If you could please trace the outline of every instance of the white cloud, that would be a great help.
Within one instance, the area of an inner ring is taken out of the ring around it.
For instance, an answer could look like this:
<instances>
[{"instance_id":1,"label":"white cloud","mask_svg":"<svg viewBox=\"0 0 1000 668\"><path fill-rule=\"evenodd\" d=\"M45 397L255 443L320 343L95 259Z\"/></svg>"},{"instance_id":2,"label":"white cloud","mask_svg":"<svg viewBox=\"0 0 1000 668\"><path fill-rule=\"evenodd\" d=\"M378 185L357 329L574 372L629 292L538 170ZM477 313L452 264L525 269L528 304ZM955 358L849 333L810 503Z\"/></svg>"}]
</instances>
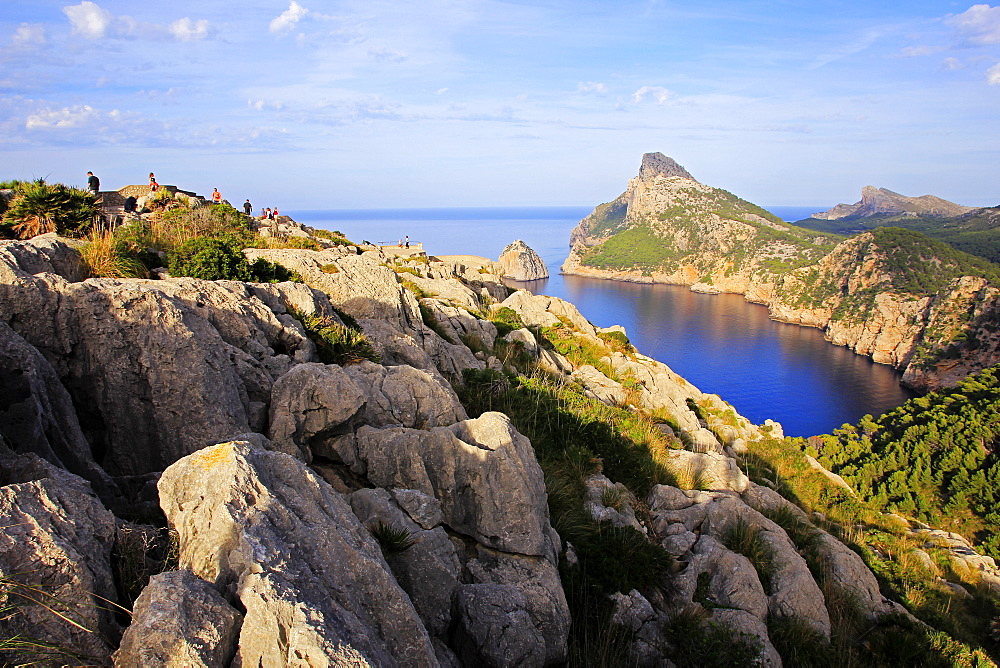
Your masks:
<instances>
[{"instance_id":1,"label":"white cloud","mask_svg":"<svg viewBox=\"0 0 1000 668\"><path fill-rule=\"evenodd\" d=\"M604 83L596 82L585 82L587 83L580 82L578 85L577 92L582 93L590 93L605 94L608 92L608 88Z\"/></svg>"},{"instance_id":2,"label":"white cloud","mask_svg":"<svg viewBox=\"0 0 1000 668\"><path fill-rule=\"evenodd\" d=\"M35 24L21 23L13 35L12 40L15 45L24 46L41 45L46 42L46 36L44 27L40 24Z\"/></svg>"},{"instance_id":3,"label":"white cloud","mask_svg":"<svg viewBox=\"0 0 1000 668\"><path fill-rule=\"evenodd\" d=\"M88 105L77 105L55 110L47 109L28 115L25 124L26 130L45 130L79 128L91 125L99 119L100 113Z\"/></svg>"},{"instance_id":4,"label":"white cloud","mask_svg":"<svg viewBox=\"0 0 1000 668\"><path fill-rule=\"evenodd\" d=\"M965 40L973 44L1000 44L1000 6L992 7L987 4L978 4L971 7L963 13L949 18L947 22L955 27Z\"/></svg>"},{"instance_id":5,"label":"white cloud","mask_svg":"<svg viewBox=\"0 0 1000 668\"><path fill-rule=\"evenodd\" d=\"M446 87L444 87L439 89L436 92L437 95L441 95L448 91L450 89Z\"/></svg>"},{"instance_id":6,"label":"white cloud","mask_svg":"<svg viewBox=\"0 0 1000 668\"><path fill-rule=\"evenodd\" d=\"M636 91L632 96L632 101L637 104L641 103L648 97L653 99L656 103L661 105L668 101L672 94L668 89L658 86L643 86Z\"/></svg>"},{"instance_id":7,"label":"white cloud","mask_svg":"<svg viewBox=\"0 0 1000 668\"><path fill-rule=\"evenodd\" d=\"M291 31L295 26L309 11L294 0L291 1L288 9L270 22L269 27L270 32L279 34Z\"/></svg>"},{"instance_id":8,"label":"white cloud","mask_svg":"<svg viewBox=\"0 0 1000 668\"><path fill-rule=\"evenodd\" d=\"M192 41L206 38L209 34L209 22L205 19L194 21L188 17L184 17L170 24L169 31L175 38L181 41Z\"/></svg>"},{"instance_id":9,"label":"white cloud","mask_svg":"<svg viewBox=\"0 0 1000 668\"><path fill-rule=\"evenodd\" d=\"M987 81L989 85L1000 85L1000 62L987 70Z\"/></svg>"},{"instance_id":10,"label":"white cloud","mask_svg":"<svg viewBox=\"0 0 1000 668\"><path fill-rule=\"evenodd\" d=\"M190 41L204 39L210 35L211 29L209 22L203 19L195 21L186 16L167 25L146 23L124 15L116 17L90 0L83 0L81 4L63 7L63 11L70 20L73 33L92 40L108 37L123 38L163 39L172 38L179 41Z\"/></svg>"},{"instance_id":11,"label":"white cloud","mask_svg":"<svg viewBox=\"0 0 1000 668\"><path fill-rule=\"evenodd\" d=\"M942 62L942 68L946 70L953 71L963 69L965 66L960 60L954 57L947 57Z\"/></svg>"},{"instance_id":12,"label":"white cloud","mask_svg":"<svg viewBox=\"0 0 1000 668\"><path fill-rule=\"evenodd\" d=\"M372 59L384 62L400 63L406 60L406 56L400 53L384 47L370 48L367 53Z\"/></svg>"},{"instance_id":13,"label":"white cloud","mask_svg":"<svg viewBox=\"0 0 1000 668\"><path fill-rule=\"evenodd\" d=\"M104 37L112 23L113 17L109 12L101 8L95 3L89 0L83 0L80 5L66 6L62 10L69 19L74 33L89 39L98 39Z\"/></svg>"}]
</instances>

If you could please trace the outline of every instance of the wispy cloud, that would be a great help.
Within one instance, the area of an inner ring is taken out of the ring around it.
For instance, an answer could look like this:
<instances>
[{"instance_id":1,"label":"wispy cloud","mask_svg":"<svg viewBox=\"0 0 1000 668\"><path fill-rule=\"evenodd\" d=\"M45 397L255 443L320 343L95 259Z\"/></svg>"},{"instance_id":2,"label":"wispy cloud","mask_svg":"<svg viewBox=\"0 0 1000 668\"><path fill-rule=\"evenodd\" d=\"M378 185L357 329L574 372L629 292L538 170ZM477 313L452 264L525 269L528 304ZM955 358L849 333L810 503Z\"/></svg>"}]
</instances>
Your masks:
<instances>
[{"instance_id":1,"label":"wispy cloud","mask_svg":"<svg viewBox=\"0 0 1000 668\"><path fill-rule=\"evenodd\" d=\"M948 57L943 60L941 65L942 69L949 71L954 71L959 70L964 68L965 66L960 60L954 57Z\"/></svg>"},{"instance_id":2,"label":"wispy cloud","mask_svg":"<svg viewBox=\"0 0 1000 668\"><path fill-rule=\"evenodd\" d=\"M598 82L587 81L586 83L582 82L578 84L577 92L586 94L593 93L602 95L608 93L608 88L606 84Z\"/></svg>"},{"instance_id":3,"label":"wispy cloud","mask_svg":"<svg viewBox=\"0 0 1000 668\"><path fill-rule=\"evenodd\" d=\"M40 24L21 23L12 36L12 43L17 46L37 46L45 44L47 40L44 26Z\"/></svg>"},{"instance_id":4,"label":"wispy cloud","mask_svg":"<svg viewBox=\"0 0 1000 668\"><path fill-rule=\"evenodd\" d=\"M661 105L667 102L672 95L671 91L661 86L641 86L632 96L632 100L635 104L639 104L648 99L655 101L655 103Z\"/></svg>"},{"instance_id":5,"label":"wispy cloud","mask_svg":"<svg viewBox=\"0 0 1000 668\"><path fill-rule=\"evenodd\" d=\"M955 27L963 41L977 45L1000 44L1000 6L992 7L987 4L977 4L962 13L951 17L946 22Z\"/></svg>"},{"instance_id":6,"label":"wispy cloud","mask_svg":"<svg viewBox=\"0 0 1000 668\"><path fill-rule=\"evenodd\" d=\"M125 15L115 16L90 0L84 0L78 5L64 6L62 10L69 20L73 34L91 40L97 40L107 38L132 39L138 38L149 39L174 39L180 41L190 41L203 39L209 37L212 31L210 23L204 19L195 21L188 17L180 18L167 25L144 22Z\"/></svg>"},{"instance_id":7,"label":"wispy cloud","mask_svg":"<svg viewBox=\"0 0 1000 668\"><path fill-rule=\"evenodd\" d=\"M987 70L987 81L989 85L1000 85L1000 62Z\"/></svg>"},{"instance_id":8,"label":"wispy cloud","mask_svg":"<svg viewBox=\"0 0 1000 668\"><path fill-rule=\"evenodd\" d=\"M901 49L898 55L902 57L919 57L931 55L945 50L946 47L922 45L920 46L911 46Z\"/></svg>"}]
</instances>

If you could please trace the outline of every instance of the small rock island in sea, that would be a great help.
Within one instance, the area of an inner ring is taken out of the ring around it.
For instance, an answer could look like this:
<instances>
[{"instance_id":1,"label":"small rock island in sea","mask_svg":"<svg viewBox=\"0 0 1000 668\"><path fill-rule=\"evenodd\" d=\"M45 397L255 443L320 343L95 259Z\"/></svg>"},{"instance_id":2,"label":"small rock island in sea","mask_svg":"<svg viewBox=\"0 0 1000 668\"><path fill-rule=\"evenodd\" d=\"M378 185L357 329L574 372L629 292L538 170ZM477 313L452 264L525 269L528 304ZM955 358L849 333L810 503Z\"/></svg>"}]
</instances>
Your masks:
<instances>
[{"instance_id":1,"label":"small rock island in sea","mask_svg":"<svg viewBox=\"0 0 1000 668\"><path fill-rule=\"evenodd\" d=\"M518 281L530 281L548 278L549 274L546 266L537 253L521 240L516 240L504 248L498 260L503 276Z\"/></svg>"},{"instance_id":2,"label":"small rock island in sea","mask_svg":"<svg viewBox=\"0 0 1000 668\"><path fill-rule=\"evenodd\" d=\"M947 613L902 605L917 575L894 579L895 557L947 563L979 597L1000 586L1000 572L956 533L929 531L867 503L807 455L770 420L756 426L717 395L702 392L663 364L634 349L621 327L596 328L569 302L505 286L501 264L473 256L397 255L289 221L263 221L167 191L148 213L128 217L114 232L86 230L87 217L51 215L42 235L0 241L0 595L0 661L120 666L499 666L600 665L610 656L630 665L780 666L807 651L827 664L891 665L900 642L914 649L913 661L983 654L933 626ZM19 217L36 185L13 190L0 230L38 230L39 222ZM919 582L921 597L948 590L947 609L965 609L973 594L928 572ZM531 257L527 248L512 244L515 257ZM79 208L92 200L70 193ZM862 544L856 553L840 536Z\"/></svg>"}]
</instances>

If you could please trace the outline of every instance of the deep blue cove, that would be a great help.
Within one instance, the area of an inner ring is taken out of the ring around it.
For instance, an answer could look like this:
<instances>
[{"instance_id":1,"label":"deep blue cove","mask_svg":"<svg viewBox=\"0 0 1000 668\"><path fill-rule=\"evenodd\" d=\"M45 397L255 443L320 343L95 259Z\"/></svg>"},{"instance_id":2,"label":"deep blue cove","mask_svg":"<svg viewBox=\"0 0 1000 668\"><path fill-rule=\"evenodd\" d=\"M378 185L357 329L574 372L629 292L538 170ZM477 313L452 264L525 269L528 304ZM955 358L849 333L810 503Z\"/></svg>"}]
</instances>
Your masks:
<instances>
[{"instance_id":1,"label":"deep blue cove","mask_svg":"<svg viewBox=\"0 0 1000 668\"><path fill-rule=\"evenodd\" d=\"M395 242L407 234L431 255L474 254L496 259L506 244L520 238L537 251L549 267L551 278L522 285L536 293L560 297L576 304L586 317L599 326L623 325L639 351L665 363L702 390L720 395L756 424L768 418L781 422L787 435L806 436L828 432L846 422L855 422L866 413L877 415L903 403L911 395L900 386L898 372L826 342L820 330L770 321L765 307L745 302L740 295L698 295L681 286L643 285L559 275L559 266L568 253L569 232L592 207L490 208L294 211L288 214L304 224L345 233L352 241ZM787 220L797 220L826 207L774 207L769 210Z\"/></svg>"}]
</instances>

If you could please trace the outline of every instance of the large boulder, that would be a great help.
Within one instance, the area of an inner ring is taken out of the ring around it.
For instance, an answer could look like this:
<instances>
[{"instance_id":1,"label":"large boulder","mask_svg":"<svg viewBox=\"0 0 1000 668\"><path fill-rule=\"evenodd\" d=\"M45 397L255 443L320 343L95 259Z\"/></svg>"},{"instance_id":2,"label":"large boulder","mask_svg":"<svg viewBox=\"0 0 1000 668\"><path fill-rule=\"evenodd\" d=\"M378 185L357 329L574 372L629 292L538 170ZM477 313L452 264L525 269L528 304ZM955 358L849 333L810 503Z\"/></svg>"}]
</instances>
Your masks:
<instances>
[{"instance_id":1,"label":"large boulder","mask_svg":"<svg viewBox=\"0 0 1000 668\"><path fill-rule=\"evenodd\" d=\"M458 591L456 607L458 621L455 640L459 658L467 665L494 668L504 668L508 666L540 667L545 665L546 650L544 639L531 618L523 594L515 587L497 584L473 584L462 586Z\"/></svg>"},{"instance_id":2,"label":"large boulder","mask_svg":"<svg viewBox=\"0 0 1000 668\"><path fill-rule=\"evenodd\" d=\"M520 281L528 281L548 278L549 274L546 266L537 253L521 240L516 240L504 248L498 260L502 272L505 277Z\"/></svg>"},{"instance_id":3,"label":"large boulder","mask_svg":"<svg viewBox=\"0 0 1000 668\"><path fill-rule=\"evenodd\" d=\"M186 570L164 572L152 577L133 607L131 624L125 632L120 646L114 655L115 665L124 668L141 666L147 668L210 668L229 665L235 653L242 615L226 601L212 585Z\"/></svg>"},{"instance_id":4,"label":"large boulder","mask_svg":"<svg viewBox=\"0 0 1000 668\"><path fill-rule=\"evenodd\" d=\"M300 461L284 453L262 450L243 441L215 445L183 458L164 471L159 483L161 505L180 538L180 565L221 588L246 609L236 659L241 665L283 665L290 655L309 665L382 665L431 666L437 663L431 641L406 593L397 584L374 539L355 516L346 500Z\"/></svg>"},{"instance_id":5,"label":"large boulder","mask_svg":"<svg viewBox=\"0 0 1000 668\"><path fill-rule=\"evenodd\" d=\"M313 447L321 447L316 442L338 433L337 429L356 415L365 402L365 394L340 366L318 363L308 363L295 366L273 384L271 397L269 438L282 451L294 455L307 462L312 461Z\"/></svg>"},{"instance_id":6,"label":"large boulder","mask_svg":"<svg viewBox=\"0 0 1000 668\"><path fill-rule=\"evenodd\" d=\"M110 560L115 534L115 519L90 492L89 484L80 478L55 467L34 455L16 455L0 444L0 548L0 577L7 581L5 603L15 606L14 612L0 616L0 637L9 638L19 634L64 648L96 664L106 664L121 632L112 609L117 598ZM39 658L27 651L20 657L26 661ZM6 660L18 658L5 655Z\"/></svg>"},{"instance_id":7,"label":"large boulder","mask_svg":"<svg viewBox=\"0 0 1000 668\"><path fill-rule=\"evenodd\" d=\"M397 425L419 429L426 429L453 424L468 417L452 387L439 376L407 365L400 365L387 367L365 361L345 367L344 371L363 392L365 399L364 405L358 416L359 423L374 427Z\"/></svg>"},{"instance_id":8,"label":"large boulder","mask_svg":"<svg viewBox=\"0 0 1000 668\"><path fill-rule=\"evenodd\" d=\"M440 500L445 523L452 529L499 550L549 558L554 562L558 550L549 521L546 492L542 474L529 441L516 430L504 414L488 412L477 418L426 431L402 428L377 429L362 427L357 433L354 468L376 486L415 489Z\"/></svg>"}]
</instances>

